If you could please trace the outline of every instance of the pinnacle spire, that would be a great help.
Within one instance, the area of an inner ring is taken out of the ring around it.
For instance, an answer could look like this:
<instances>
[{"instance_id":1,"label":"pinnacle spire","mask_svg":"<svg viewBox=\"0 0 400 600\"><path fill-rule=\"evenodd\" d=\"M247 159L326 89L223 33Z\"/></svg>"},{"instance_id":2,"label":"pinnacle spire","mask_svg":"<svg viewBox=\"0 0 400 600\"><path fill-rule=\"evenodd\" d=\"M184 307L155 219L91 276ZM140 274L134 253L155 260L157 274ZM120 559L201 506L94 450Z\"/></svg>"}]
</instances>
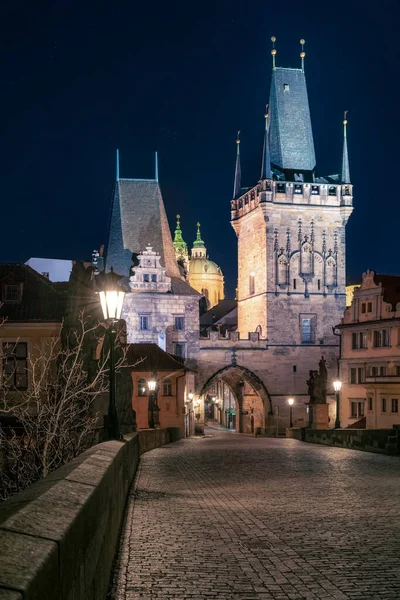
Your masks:
<instances>
[{"instance_id":1,"label":"pinnacle spire","mask_svg":"<svg viewBox=\"0 0 400 600\"><path fill-rule=\"evenodd\" d=\"M344 119L343 123L344 129L343 149L342 164L341 177L343 183L351 183L350 177L349 160L348 156L347 137L347 110L344 113Z\"/></svg>"},{"instance_id":2,"label":"pinnacle spire","mask_svg":"<svg viewBox=\"0 0 400 600\"><path fill-rule=\"evenodd\" d=\"M237 150L236 161L235 174L233 194L233 198L239 197L241 192L241 174L240 151L240 131L238 131L236 143L237 145Z\"/></svg>"},{"instance_id":3,"label":"pinnacle spire","mask_svg":"<svg viewBox=\"0 0 400 600\"><path fill-rule=\"evenodd\" d=\"M180 223L180 216L179 214L175 216L177 220L173 243L175 251L177 257L187 257L187 245L183 238Z\"/></svg>"},{"instance_id":4,"label":"pinnacle spire","mask_svg":"<svg viewBox=\"0 0 400 600\"><path fill-rule=\"evenodd\" d=\"M269 137L269 121L268 104L266 105L265 122L265 130L263 150L262 164L261 175L261 179L272 179L271 164L270 154Z\"/></svg>"},{"instance_id":5,"label":"pinnacle spire","mask_svg":"<svg viewBox=\"0 0 400 600\"><path fill-rule=\"evenodd\" d=\"M201 237L200 226L200 222L197 222L197 232L196 239L193 244L193 247L204 247L204 242Z\"/></svg>"}]
</instances>

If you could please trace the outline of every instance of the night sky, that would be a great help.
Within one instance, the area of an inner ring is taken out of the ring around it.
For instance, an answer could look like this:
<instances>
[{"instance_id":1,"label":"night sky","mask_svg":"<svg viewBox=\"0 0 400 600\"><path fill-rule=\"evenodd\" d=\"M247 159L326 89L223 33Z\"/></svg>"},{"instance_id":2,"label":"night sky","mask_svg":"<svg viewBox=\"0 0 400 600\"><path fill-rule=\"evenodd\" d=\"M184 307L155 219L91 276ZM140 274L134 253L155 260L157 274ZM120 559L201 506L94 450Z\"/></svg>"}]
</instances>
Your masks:
<instances>
[{"instance_id":1,"label":"night sky","mask_svg":"<svg viewBox=\"0 0 400 600\"><path fill-rule=\"evenodd\" d=\"M186 243L194 241L197 219L202 223L202 233L211 259L220 265L226 277L228 295L232 296L236 280L237 258L236 238L229 221L236 147L236 130L241 129L242 185L255 185L260 175L265 105L268 100L271 65L271 35L276 35L277 66L300 67L300 37L306 39L306 73L319 175L338 173L341 167L343 109L348 109L348 140L355 209L347 227L347 278L356 279L368 267L384 273L400 273L398 256L400 204L399 157L399 31L400 5L398 0L331 2L270 2L265 0L163 1L84 1L3 2L0 9L1 37L1 151L0 161L2 220L0 248L0 261L24 261L33 256L89 260L93 249L105 242L111 197L115 176L115 149L120 148L122 178L154 177L154 149L159 151L160 183L171 227L179 211Z\"/></svg>"}]
</instances>

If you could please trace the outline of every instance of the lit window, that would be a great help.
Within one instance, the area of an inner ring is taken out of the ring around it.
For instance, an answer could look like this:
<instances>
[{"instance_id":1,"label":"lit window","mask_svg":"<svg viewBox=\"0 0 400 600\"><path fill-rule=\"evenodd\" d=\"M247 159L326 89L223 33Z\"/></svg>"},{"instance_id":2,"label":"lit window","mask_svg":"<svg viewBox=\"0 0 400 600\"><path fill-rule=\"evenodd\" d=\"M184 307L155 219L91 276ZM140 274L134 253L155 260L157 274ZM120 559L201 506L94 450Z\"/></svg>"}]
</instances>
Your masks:
<instances>
[{"instance_id":1,"label":"lit window","mask_svg":"<svg viewBox=\"0 0 400 600\"><path fill-rule=\"evenodd\" d=\"M5 285L5 295L4 299L5 303L19 303L21 299L21 286L18 284L12 284L10 285Z\"/></svg>"},{"instance_id":2,"label":"lit window","mask_svg":"<svg viewBox=\"0 0 400 600\"><path fill-rule=\"evenodd\" d=\"M23 342L3 342L3 378L5 385L20 390L26 390L28 386L28 377L27 370L28 366L27 361L27 343Z\"/></svg>"},{"instance_id":3,"label":"lit window","mask_svg":"<svg viewBox=\"0 0 400 600\"><path fill-rule=\"evenodd\" d=\"M178 316L180 317L175 317L175 330L184 330L185 326L184 321L184 317L182 316Z\"/></svg>"},{"instance_id":4,"label":"lit window","mask_svg":"<svg viewBox=\"0 0 400 600\"><path fill-rule=\"evenodd\" d=\"M138 382L138 396L147 396L147 383L145 379L141 378Z\"/></svg>"},{"instance_id":5,"label":"lit window","mask_svg":"<svg viewBox=\"0 0 400 600\"><path fill-rule=\"evenodd\" d=\"M148 330L149 328L149 317L145 315L140 315L140 330Z\"/></svg>"},{"instance_id":6,"label":"lit window","mask_svg":"<svg viewBox=\"0 0 400 600\"><path fill-rule=\"evenodd\" d=\"M255 277L254 273L251 273L249 276L249 295L253 295L255 292Z\"/></svg>"}]
</instances>

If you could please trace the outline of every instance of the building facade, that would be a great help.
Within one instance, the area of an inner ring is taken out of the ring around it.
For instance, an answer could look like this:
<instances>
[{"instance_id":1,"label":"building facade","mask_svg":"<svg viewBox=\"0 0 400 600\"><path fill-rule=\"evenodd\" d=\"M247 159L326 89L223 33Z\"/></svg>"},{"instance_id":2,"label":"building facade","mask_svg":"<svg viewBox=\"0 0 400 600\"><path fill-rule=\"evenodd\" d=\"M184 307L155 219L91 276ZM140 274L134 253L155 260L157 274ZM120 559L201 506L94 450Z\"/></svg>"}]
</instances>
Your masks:
<instances>
[{"instance_id":1,"label":"building facade","mask_svg":"<svg viewBox=\"0 0 400 600\"><path fill-rule=\"evenodd\" d=\"M381 275L368 270L363 274L361 286L355 289L351 306L347 308L339 328L341 339L340 378L342 382L340 409L340 427L350 427L356 423L367 428L391 428L395 423L400 425L400 277Z\"/></svg>"},{"instance_id":2,"label":"building facade","mask_svg":"<svg viewBox=\"0 0 400 600\"><path fill-rule=\"evenodd\" d=\"M326 360L330 380L336 379L339 342L331 329L342 316L346 305L345 274L346 224L353 210L353 188L351 184L347 148L347 118L344 119L344 137L341 173L320 177L317 170L304 67L304 53L300 69L276 67L276 52L273 59L269 106L265 119L265 131L260 180L251 187L242 188L240 142L238 138L233 198L231 202L231 222L238 239L238 329L226 341L212 331L207 340L200 340L200 388L203 394L216 379L225 379L232 389L237 390L237 412L243 415L243 425L237 420L239 428L248 429L249 410L244 406L247 396L246 385L252 386L259 396L253 403L253 415L260 414L259 425L263 430L287 423L289 414L287 400L290 395L296 398L294 412L300 425L308 422L305 404L308 400L307 380L310 370L316 369L322 357ZM328 399L332 404L330 411L330 425L334 424L334 389L328 389Z\"/></svg>"}]
</instances>

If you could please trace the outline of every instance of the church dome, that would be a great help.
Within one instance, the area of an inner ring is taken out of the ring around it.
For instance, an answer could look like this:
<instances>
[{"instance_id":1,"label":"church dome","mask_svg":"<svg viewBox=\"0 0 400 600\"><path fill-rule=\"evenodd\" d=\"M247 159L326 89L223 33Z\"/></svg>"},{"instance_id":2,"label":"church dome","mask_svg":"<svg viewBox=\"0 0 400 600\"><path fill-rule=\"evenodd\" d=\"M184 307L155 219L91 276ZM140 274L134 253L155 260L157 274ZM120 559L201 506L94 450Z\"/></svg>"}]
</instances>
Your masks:
<instances>
[{"instance_id":1,"label":"church dome","mask_svg":"<svg viewBox=\"0 0 400 600\"><path fill-rule=\"evenodd\" d=\"M192 257L189 264L189 275L218 275L222 276L222 272L219 266L214 262L205 258L194 258Z\"/></svg>"}]
</instances>

